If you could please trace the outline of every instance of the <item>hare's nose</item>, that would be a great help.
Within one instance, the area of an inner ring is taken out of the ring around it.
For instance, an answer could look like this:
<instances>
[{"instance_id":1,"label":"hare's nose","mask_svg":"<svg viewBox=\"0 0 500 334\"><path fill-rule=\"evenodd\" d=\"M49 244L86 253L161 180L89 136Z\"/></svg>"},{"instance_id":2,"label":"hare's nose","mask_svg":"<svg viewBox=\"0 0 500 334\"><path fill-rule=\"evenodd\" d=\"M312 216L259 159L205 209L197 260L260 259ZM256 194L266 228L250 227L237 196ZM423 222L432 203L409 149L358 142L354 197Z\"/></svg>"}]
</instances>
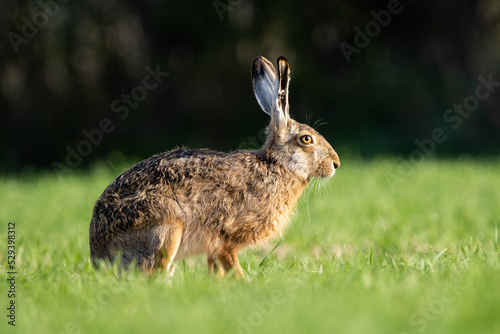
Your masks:
<instances>
[{"instance_id":1,"label":"hare's nose","mask_svg":"<svg viewBox=\"0 0 500 334\"><path fill-rule=\"evenodd\" d=\"M337 169L340 165L340 160L338 154L333 150L332 150L333 152L331 153L331 157L333 161L334 168Z\"/></svg>"}]
</instances>

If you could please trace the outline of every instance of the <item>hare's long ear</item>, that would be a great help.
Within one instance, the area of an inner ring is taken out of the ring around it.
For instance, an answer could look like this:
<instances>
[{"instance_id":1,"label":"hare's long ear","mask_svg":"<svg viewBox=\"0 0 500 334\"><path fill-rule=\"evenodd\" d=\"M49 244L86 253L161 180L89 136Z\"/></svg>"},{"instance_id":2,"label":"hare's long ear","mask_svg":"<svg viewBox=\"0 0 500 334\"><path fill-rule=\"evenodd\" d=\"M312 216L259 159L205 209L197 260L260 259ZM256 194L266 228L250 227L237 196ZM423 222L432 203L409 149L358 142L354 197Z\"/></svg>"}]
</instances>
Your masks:
<instances>
[{"instance_id":1,"label":"hare's long ear","mask_svg":"<svg viewBox=\"0 0 500 334\"><path fill-rule=\"evenodd\" d=\"M277 61L278 65L279 77L279 86L277 106L282 110L284 114L287 120L289 116L289 105L288 101L289 91L290 71L289 64L286 58L282 56L280 56Z\"/></svg>"},{"instance_id":2,"label":"hare's long ear","mask_svg":"<svg viewBox=\"0 0 500 334\"><path fill-rule=\"evenodd\" d=\"M262 110L273 117L273 112L276 106L278 87L278 75L273 65L266 58L259 56L254 60L252 68L252 85L255 96Z\"/></svg>"},{"instance_id":3,"label":"hare's long ear","mask_svg":"<svg viewBox=\"0 0 500 334\"><path fill-rule=\"evenodd\" d=\"M252 86L257 100L262 109L271 116L271 128L275 134L282 135L286 128L288 117L288 74L289 72L288 63L285 58L281 57L278 60L278 65L284 74L286 72L284 84L285 90L280 90L280 75L271 63L266 58L259 56L254 60L252 70ZM280 91L285 102L285 106L281 102L279 95Z\"/></svg>"}]
</instances>

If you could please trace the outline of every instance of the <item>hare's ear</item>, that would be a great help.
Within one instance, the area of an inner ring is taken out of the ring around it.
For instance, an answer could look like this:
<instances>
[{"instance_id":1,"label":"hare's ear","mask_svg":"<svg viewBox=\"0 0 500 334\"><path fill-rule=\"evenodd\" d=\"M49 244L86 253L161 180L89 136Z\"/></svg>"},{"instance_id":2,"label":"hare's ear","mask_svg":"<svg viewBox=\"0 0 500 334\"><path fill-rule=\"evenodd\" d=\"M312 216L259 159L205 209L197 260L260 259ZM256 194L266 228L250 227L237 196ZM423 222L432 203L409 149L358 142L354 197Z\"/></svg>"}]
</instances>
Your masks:
<instances>
[{"instance_id":1,"label":"hare's ear","mask_svg":"<svg viewBox=\"0 0 500 334\"><path fill-rule=\"evenodd\" d=\"M273 111L276 106L278 87L279 82L278 79L278 75L273 65L266 58L259 56L254 60L251 73L253 90L256 98L263 111L273 117Z\"/></svg>"},{"instance_id":2,"label":"hare's ear","mask_svg":"<svg viewBox=\"0 0 500 334\"><path fill-rule=\"evenodd\" d=\"M289 91L290 71L289 64L286 58L282 56L280 56L277 61L278 65L279 77L279 85L277 106L282 110L286 118L290 117L289 116L289 105L288 101Z\"/></svg>"},{"instance_id":3,"label":"hare's ear","mask_svg":"<svg viewBox=\"0 0 500 334\"><path fill-rule=\"evenodd\" d=\"M259 56L254 60L252 70L252 82L254 93L261 108L271 116L271 123L270 128L279 136L283 135L287 128L288 114L288 94L289 68L288 63L284 57L278 58L278 64L280 71L279 74L272 64L266 58Z\"/></svg>"}]
</instances>

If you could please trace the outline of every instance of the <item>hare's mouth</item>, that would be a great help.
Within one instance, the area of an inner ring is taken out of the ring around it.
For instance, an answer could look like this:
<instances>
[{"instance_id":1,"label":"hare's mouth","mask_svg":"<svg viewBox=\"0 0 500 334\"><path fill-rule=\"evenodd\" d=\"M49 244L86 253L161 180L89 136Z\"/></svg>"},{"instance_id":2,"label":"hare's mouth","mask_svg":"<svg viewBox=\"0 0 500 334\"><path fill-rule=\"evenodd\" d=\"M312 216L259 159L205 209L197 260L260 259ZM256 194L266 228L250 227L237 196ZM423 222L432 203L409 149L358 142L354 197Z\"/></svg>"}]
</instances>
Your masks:
<instances>
[{"instance_id":1,"label":"hare's mouth","mask_svg":"<svg viewBox=\"0 0 500 334\"><path fill-rule=\"evenodd\" d=\"M315 176L315 177L326 178L333 177L336 171L336 169L334 163L331 161L324 161L320 166Z\"/></svg>"},{"instance_id":2,"label":"hare's mouth","mask_svg":"<svg viewBox=\"0 0 500 334\"><path fill-rule=\"evenodd\" d=\"M334 176L336 171L333 167L329 172L322 175L320 176L323 178L329 178Z\"/></svg>"}]
</instances>

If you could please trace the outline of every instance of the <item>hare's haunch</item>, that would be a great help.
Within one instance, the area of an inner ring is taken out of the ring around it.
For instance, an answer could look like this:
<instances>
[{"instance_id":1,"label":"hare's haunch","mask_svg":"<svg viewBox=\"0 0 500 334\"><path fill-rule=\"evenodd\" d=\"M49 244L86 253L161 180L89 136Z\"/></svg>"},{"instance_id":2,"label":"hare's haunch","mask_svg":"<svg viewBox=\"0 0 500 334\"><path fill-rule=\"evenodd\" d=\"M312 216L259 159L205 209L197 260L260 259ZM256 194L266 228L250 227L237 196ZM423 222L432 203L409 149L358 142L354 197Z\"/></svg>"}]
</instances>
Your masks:
<instances>
[{"instance_id":1,"label":"hare's haunch","mask_svg":"<svg viewBox=\"0 0 500 334\"><path fill-rule=\"evenodd\" d=\"M239 264L237 254L244 247L259 244L282 233L298 199L312 177L332 177L340 164L338 155L324 138L313 128L295 121L289 117L288 92L290 72L287 60L283 57L278 58L278 73L270 62L262 56L254 60L252 71L252 82L254 93L261 108L271 116L265 145L259 151L237 151L229 154L204 150L192 150L182 149L159 154L137 164L114 180L105 190L96 203L90 225L90 248L92 261L96 266L99 259L113 261L119 255L123 266L128 267L134 260L142 270L152 271L160 267L173 274L174 268L171 261L195 254L206 253L209 271L214 272L219 264L218 274L222 276L234 266L237 277L243 277L244 273Z\"/></svg>"}]
</instances>

